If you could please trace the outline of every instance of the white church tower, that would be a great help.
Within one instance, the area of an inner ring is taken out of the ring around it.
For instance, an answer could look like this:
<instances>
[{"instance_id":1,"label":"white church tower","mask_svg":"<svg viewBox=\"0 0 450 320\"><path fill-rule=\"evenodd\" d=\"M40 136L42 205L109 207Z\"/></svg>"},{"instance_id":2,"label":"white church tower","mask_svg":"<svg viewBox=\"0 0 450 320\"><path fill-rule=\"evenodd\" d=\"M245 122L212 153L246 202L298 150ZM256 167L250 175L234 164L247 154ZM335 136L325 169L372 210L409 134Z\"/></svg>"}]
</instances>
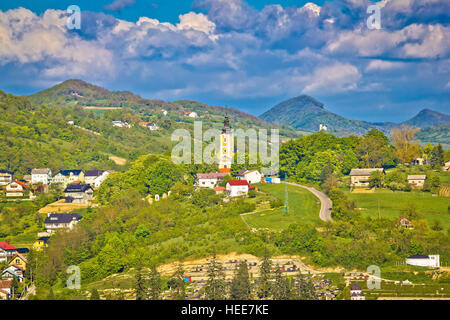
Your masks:
<instances>
[{"instance_id":1,"label":"white church tower","mask_svg":"<svg viewBox=\"0 0 450 320\"><path fill-rule=\"evenodd\" d=\"M230 172L231 167L234 155L234 139L231 130L228 116L225 116L224 125L221 136L220 143L219 167L219 172Z\"/></svg>"}]
</instances>

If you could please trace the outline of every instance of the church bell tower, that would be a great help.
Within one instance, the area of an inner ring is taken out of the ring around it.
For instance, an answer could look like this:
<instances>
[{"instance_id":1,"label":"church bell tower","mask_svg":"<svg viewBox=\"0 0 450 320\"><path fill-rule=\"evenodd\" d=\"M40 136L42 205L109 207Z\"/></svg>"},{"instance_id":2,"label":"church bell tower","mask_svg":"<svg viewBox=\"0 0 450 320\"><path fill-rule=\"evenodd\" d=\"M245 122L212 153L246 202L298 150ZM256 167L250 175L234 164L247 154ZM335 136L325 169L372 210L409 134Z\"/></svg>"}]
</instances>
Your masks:
<instances>
[{"instance_id":1,"label":"church bell tower","mask_svg":"<svg viewBox=\"0 0 450 320\"><path fill-rule=\"evenodd\" d=\"M219 170L221 172L230 172L231 166L233 160L234 154L234 142L233 135L231 131L229 120L228 116L226 114L225 118L220 141Z\"/></svg>"}]
</instances>

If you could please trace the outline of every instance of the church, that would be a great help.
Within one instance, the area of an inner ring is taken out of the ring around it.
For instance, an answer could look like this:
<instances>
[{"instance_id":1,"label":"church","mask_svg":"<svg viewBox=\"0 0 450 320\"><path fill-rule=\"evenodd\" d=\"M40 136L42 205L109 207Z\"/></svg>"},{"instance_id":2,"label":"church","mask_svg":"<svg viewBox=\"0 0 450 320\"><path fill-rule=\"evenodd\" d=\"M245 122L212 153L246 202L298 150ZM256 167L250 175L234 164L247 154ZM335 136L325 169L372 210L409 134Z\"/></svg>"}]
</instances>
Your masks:
<instances>
[{"instance_id":1,"label":"church","mask_svg":"<svg viewBox=\"0 0 450 320\"><path fill-rule=\"evenodd\" d=\"M220 141L219 165L219 171L222 173L229 173L230 171L234 156L234 138L231 129L228 116L226 114L224 122L224 127L222 130Z\"/></svg>"}]
</instances>

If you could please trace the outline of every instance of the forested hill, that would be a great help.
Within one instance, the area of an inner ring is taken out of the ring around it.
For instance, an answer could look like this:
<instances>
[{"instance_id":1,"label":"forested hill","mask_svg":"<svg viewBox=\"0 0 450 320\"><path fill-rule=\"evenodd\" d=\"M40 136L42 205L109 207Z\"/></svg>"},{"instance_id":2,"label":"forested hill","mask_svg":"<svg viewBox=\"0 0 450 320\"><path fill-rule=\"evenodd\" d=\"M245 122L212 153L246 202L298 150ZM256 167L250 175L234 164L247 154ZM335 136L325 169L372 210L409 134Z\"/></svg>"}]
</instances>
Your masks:
<instances>
[{"instance_id":1,"label":"forested hill","mask_svg":"<svg viewBox=\"0 0 450 320\"><path fill-rule=\"evenodd\" d=\"M54 171L62 169L115 169L119 167L108 157L116 156L131 160L135 159L140 155L152 152L163 152L171 148L172 142L167 137L171 131L170 126L154 132L139 126L135 126L129 129L113 127L111 120L117 118L132 123L139 122L142 118L130 111L124 112L118 110L110 111L100 114L93 113L77 106L63 106L56 108L43 104L38 105L34 104L26 97L19 97L0 91L0 156L0 168L10 170L19 175L27 174L32 167L49 167ZM74 121L76 126L70 125L67 121Z\"/></svg>"},{"instance_id":2,"label":"forested hill","mask_svg":"<svg viewBox=\"0 0 450 320\"><path fill-rule=\"evenodd\" d=\"M280 126L269 123L254 116L233 108L218 106L211 106L200 102L189 100L182 100L171 102L167 102L160 100L155 100L145 99L140 96L127 91L110 91L101 87L88 83L82 80L71 79L50 88L29 96L30 101L39 104L43 104L51 106L79 106L83 108L90 107L102 107L111 108L130 109L142 117L147 117L162 118L162 114L164 110L168 112L166 119L177 121L186 121L187 114L191 112L196 112L203 121L205 125L216 127L222 123L225 115L229 116L233 126L243 128L263 128L267 129ZM297 137L295 130L284 125L281 129L282 136L291 137Z\"/></svg>"}]
</instances>

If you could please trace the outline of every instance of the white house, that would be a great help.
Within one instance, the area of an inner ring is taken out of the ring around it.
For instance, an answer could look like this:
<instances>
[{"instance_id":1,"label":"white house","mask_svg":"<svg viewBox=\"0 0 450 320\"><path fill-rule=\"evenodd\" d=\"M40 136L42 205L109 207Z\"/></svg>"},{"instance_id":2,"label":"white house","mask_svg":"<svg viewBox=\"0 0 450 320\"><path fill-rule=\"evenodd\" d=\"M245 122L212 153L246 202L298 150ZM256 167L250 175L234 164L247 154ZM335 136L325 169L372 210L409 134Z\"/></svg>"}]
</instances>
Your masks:
<instances>
[{"instance_id":1,"label":"white house","mask_svg":"<svg viewBox=\"0 0 450 320\"><path fill-rule=\"evenodd\" d=\"M229 180L226 185L226 189L228 196L232 197L243 196L248 194L249 189L249 185L247 180Z\"/></svg>"},{"instance_id":2,"label":"white house","mask_svg":"<svg viewBox=\"0 0 450 320\"><path fill-rule=\"evenodd\" d=\"M239 180L246 180L251 184L260 183L262 178L262 174L257 170L242 170L237 173L236 178Z\"/></svg>"},{"instance_id":3,"label":"white house","mask_svg":"<svg viewBox=\"0 0 450 320\"><path fill-rule=\"evenodd\" d=\"M87 170L84 175L85 183L90 185L93 186L95 182L95 178L96 179L101 176L104 172L103 170Z\"/></svg>"},{"instance_id":4,"label":"white house","mask_svg":"<svg viewBox=\"0 0 450 320\"><path fill-rule=\"evenodd\" d=\"M426 179L426 175L408 175L407 179L409 184L413 187L416 188L423 188Z\"/></svg>"},{"instance_id":5,"label":"white house","mask_svg":"<svg viewBox=\"0 0 450 320\"><path fill-rule=\"evenodd\" d=\"M16 181L13 181L13 182L7 185L6 188L6 196L9 197L23 197L24 195L25 188L24 186L25 184L24 183L20 183Z\"/></svg>"},{"instance_id":6,"label":"white house","mask_svg":"<svg viewBox=\"0 0 450 320\"><path fill-rule=\"evenodd\" d=\"M154 123L152 122L140 122L139 125L152 131L157 130L160 128Z\"/></svg>"},{"instance_id":7,"label":"white house","mask_svg":"<svg viewBox=\"0 0 450 320\"><path fill-rule=\"evenodd\" d=\"M320 124L319 127L319 131L327 131L327 126L322 124Z\"/></svg>"},{"instance_id":8,"label":"white house","mask_svg":"<svg viewBox=\"0 0 450 320\"><path fill-rule=\"evenodd\" d=\"M351 287L350 292L351 300L365 300L365 296L360 285L358 284L353 284Z\"/></svg>"},{"instance_id":9,"label":"white house","mask_svg":"<svg viewBox=\"0 0 450 320\"><path fill-rule=\"evenodd\" d=\"M131 125L126 122L122 121L112 121L114 127L122 127L131 128Z\"/></svg>"},{"instance_id":10,"label":"white house","mask_svg":"<svg viewBox=\"0 0 450 320\"><path fill-rule=\"evenodd\" d=\"M197 118L198 116L199 115L195 112L191 112L187 114L188 117L193 118Z\"/></svg>"},{"instance_id":11,"label":"white house","mask_svg":"<svg viewBox=\"0 0 450 320\"><path fill-rule=\"evenodd\" d=\"M52 178L52 183L59 183L63 185L64 187L76 181L84 182L85 178L84 176L84 172L81 170L62 170Z\"/></svg>"},{"instance_id":12,"label":"white house","mask_svg":"<svg viewBox=\"0 0 450 320\"><path fill-rule=\"evenodd\" d=\"M71 203L88 204L93 198L93 190L89 184L70 184L72 185L68 185L64 191L66 200L66 202Z\"/></svg>"},{"instance_id":13,"label":"white house","mask_svg":"<svg viewBox=\"0 0 450 320\"><path fill-rule=\"evenodd\" d=\"M200 187L204 187L213 188L217 185L218 182L223 181L224 177L228 174L226 173L198 173L196 176L196 181L197 179L196 185Z\"/></svg>"},{"instance_id":14,"label":"white house","mask_svg":"<svg viewBox=\"0 0 450 320\"><path fill-rule=\"evenodd\" d=\"M440 266L440 256L438 255L415 255L408 257L406 260L406 264L415 266L426 267L430 267L439 268Z\"/></svg>"},{"instance_id":15,"label":"white house","mask_svg":"<svg viewBox=\"0 0 450 320\"><path fill-rule=\"evenodd\" d=\"M7 262L8 259L16 254L18 249L11 245L7 242L0 242L0 263Z\"/></svg>"},{"instance_id":16,"label":"white house","mask_svg":"<svg viewBox=\"0 0 450 320\"><path fill-rule=\"evenodd\" d=\"M83 218L79 214L73 213L48 213L48 214L44 222L46 229L46 231L50 234L60 229L71 229Z\"/></svg>"},{"instance_id":17,"label":"white house","mask_svg":"<svg viewBox=\"0 0 450 320\"><path fill-rule=\"evenodd\" d=\"M0 170L0 186L5 186L12 182L13 180L13 173L7 170L2 170L4 169Z\"/></svg>"},{"instance_id":18,"label":"white house","mask_svg":"<svg viewBox=\"0 0 450 320\"><path fill-rule=\"evenodd\" d=\"M384 174L385 172L383 168L365 168L363 169L352 169L350 173L351 181L351 185L355 187L369 187L371 174L374 172L378 171Z\"/></svg>"},{"instance_id":19,"label":"white house","mask_svg":"<svg viewBox=\"0 0 450 320\"><path fill-rule=\"evenodd\" d=\"M95 189L98 189L103 182L111 172L115 172L112 170L108 170L106 171L105 171L99 176L94 179L94 183L90 185L93 186L94 186Z\"/></svg>"},{"instance_id":20,"label":"white house","mask_svg":"<svg viewBox=\"0 0 450 320\"><path fill-rule=\"evenodd\" d=\"M31 183L34 184L38 184L47 185L49 184L51 180L52 174L51 170L49 168L39 169L35 168L31 170Z\"/></svg>"}]
</instances>

